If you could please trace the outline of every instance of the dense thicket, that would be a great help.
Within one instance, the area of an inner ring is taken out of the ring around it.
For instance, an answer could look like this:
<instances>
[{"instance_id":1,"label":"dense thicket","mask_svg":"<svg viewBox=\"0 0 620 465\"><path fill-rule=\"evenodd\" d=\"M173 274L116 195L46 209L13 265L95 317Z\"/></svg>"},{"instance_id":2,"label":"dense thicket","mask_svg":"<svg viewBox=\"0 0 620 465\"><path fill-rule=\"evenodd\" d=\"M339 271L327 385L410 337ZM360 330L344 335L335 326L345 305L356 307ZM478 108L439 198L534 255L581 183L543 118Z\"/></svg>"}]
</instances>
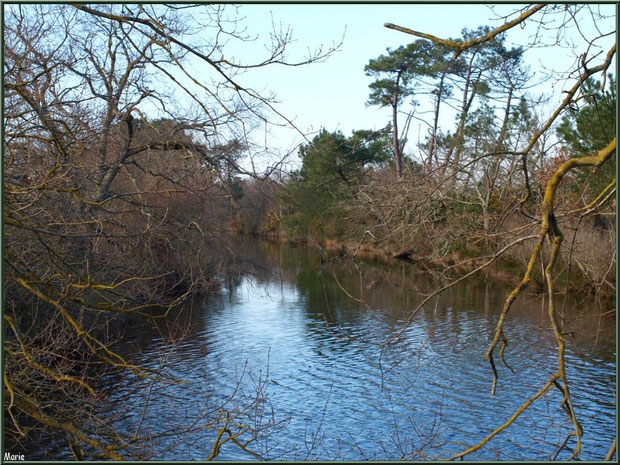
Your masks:
<instances>
[{"instance_id":1,"label":"dense thicket","mask_svg":"<svg viewBox=\"0 0 620 465\"><path fill-rule=\"evenodd\" d=\"M166 329L191 296L212 291L226 261L226 235L240 220L249 225L253 217L239 213L244 200L239 159L249 147L248 134L255 121L288 123L262 94L236 81L241 73L272 64L301 65L325 58L329 53L320 50L295 63L285 59L290 37L288 31L274 31L272 44L255 63L239 63L224 53L223 42L248 40L238 17L222 6L126 5L27 5L5 6L4 25L4 323L5 440L11 451L39 435L64 440L75 457L149 457L143 442L154 440L138 428L135 432L117 431L104 414L105 398L96 381L106 373L158 378L162 382L172 382L163 372L156 375L117 353L114 343L127 337L128 324L140 319ZM247 429L232 402L227 409L197 418L193 428L234 431L218 440L253 442L262 426L254 420ZM269 183L256 182L253 187L269 190ZM197 61L203 66L199 74L192 71Z\"/></svg>"}]
</instances>

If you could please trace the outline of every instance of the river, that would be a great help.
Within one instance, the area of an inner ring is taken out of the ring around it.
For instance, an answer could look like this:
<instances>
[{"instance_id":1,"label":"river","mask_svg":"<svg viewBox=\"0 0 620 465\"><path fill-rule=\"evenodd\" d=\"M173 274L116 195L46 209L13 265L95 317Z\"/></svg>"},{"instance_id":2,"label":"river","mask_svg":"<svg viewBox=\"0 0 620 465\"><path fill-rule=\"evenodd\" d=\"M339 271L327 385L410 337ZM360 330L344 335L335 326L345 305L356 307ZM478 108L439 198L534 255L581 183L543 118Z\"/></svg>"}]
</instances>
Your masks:
<instances>
[{"instance_id":1,"label":"river","mask_svg":"<svg viewBox=\"0 0 620 465\"><path fill-rule=\"evenodd\" d=\"M136 454L163 460L203 460L213 453L213 442L226 423L241 445L249 440L247 451L230 441L223 444L216 457L221 460L268 459L307 460L422 460L446 458L477 442L508 418L530 396L538 390L556 369L557 353L544 299L530 295L519 296L506 322L506 359L514 373L498 362L499 378L497 393L491 398L491 369L484 357L509 287L502 283L473 279L451 288L422 309L396 343L383 345L403 324L431 286L427 274L404 262L388 264L370 260L344 261L309 248L251 242L236 246L237 263L246 271L221 280L221 293L189 308L168 323L172 331L139 331L121 349L136 361L183 382L157 382L132 376L110 380L108 417L115 428L150 438ZM578 305L570 301L565 311L568 375L575 408L584 430L581 459L602 460L615 436L616 410L615 322L592 303ZM466 460L550 460L572 427L560 406L561 395L554 390L533 404L515 423ZM571 453L564 449L557 458L563 459Z\"/></svg>"}]
</instances>

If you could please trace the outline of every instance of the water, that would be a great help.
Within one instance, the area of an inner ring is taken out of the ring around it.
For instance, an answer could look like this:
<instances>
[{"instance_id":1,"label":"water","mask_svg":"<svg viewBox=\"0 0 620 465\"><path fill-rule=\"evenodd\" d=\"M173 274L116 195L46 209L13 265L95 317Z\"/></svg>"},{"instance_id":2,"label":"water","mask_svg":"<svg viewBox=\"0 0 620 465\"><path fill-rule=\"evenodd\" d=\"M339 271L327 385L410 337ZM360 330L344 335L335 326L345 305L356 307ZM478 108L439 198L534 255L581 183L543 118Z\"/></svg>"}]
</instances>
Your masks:
<instances>
[{"instance_id":1,"label":"water","mask_svg":"<svg viewBox=\"0 0 620 465\"><path fill-rule=\"evenodd\" d=\"M172 333L142 332L121 349L144 365L188 382L157 383L133 377L110 380L110 422L119 430L151 437L136 450L139 456L170 460L205 460L212 452L213 443L228 414L230 431L262 458L298 460L384 460L445 458L480 440L509 417L530 396L537 391L556 369L557 355L544 300L525 295L517 300L505 327L510 342L505 356L515 374L498 362L499 378L497 395L490 397L491 371L484 357L508 288L502 284L471 280L430 301L417 315L397 343L385 347L381 344L400 329L429 287L428 276L403 263L390 264L332 260L325 264L316 250L254 243L239 246L240 261L249 273L222 280L221 294L185 311L179 319L170 322ZM599 317L601 310L590 305L567 306L568 351L567 363L573 401L584 430L581 459L602 460L616 434L615 321ZM571 429L567 415L560 409L560 394L553 390L481 450L468 456L467 460L549 460ZM220 447L218 460L255 459L231 440ZM566 458L570 452L562 451L558 458ZM171 342L171 334L184 335Z\"/></svg>"}]
</instances>

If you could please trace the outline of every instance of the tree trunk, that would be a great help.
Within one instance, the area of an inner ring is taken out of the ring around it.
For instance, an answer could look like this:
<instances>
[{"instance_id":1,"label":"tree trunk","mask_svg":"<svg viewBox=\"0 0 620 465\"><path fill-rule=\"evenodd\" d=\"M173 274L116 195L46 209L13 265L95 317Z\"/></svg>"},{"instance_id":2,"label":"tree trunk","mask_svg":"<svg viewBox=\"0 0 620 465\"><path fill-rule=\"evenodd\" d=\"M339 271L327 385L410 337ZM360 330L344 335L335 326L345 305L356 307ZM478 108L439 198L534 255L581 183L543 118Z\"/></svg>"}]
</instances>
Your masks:
<instances>
[{"instance_id":1,"label":"tree trunk","mask_svg":"<svg viewBox=\"0 0 620 465\"><path fill-rule=\"evenodd\" d=\"M441 76L439 85L437 93L437 98L435 107L433 129L430 141L427 162L429 169L432 165L432 161L433 157L436 153L437 149L437 136L438 122L439 112L441 100L443 89L444 80L447 72L443 72Z\"/></svg>"},{"instance_id":2,"label":"tree trunk","mask_svg":"<svg viewBox=\"0 0 620 465\"><path fill-rule=\"evenodd\" d=\"M393 145L397 177L399 180L402 176L402 154L398 136L398 128L397 117L398 111L399 87L401 72L399 72L396 79L396 87L393 96L392 104L393 116L392 114L393 122Z\"/></svg>"}]
</instances>

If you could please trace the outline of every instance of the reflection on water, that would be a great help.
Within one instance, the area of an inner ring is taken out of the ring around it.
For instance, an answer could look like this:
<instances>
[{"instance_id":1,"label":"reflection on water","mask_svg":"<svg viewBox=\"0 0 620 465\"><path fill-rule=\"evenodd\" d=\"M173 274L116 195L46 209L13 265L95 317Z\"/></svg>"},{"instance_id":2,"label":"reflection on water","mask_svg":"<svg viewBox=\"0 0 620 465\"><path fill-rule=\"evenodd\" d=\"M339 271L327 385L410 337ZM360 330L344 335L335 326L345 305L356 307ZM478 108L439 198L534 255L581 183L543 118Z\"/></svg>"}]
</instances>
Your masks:
<instances>
[{"instance_id":1,"label":"reflection on water","mask_svg":"<svg viewBox=\"0 0 620 465\"><path fill-rule=\"evenodd\" d=\"M515 374L501 365L497 395L490 398L491 372L484 355L508 289L501 284L472 281L458 285L427 305L415 318L398 343L385 347L380 344L399 329L430 287L426 276L408 265L330 260L310 249L252 243L239 246L238 259L250 273L222 280L222 293L183 315L186 335L174 349L166 353L161 335L143 332L131 345L137 359L152 368L165 367L166 373L191 383L162 384L133 379L115 380L111 396L117 428L153 435L150 453L156 459L197 460L209 457L218 428L204 428L216 416L221 403L236 393L226 408L241 413L239 423L251 424L263 431L249 447L266 458L375 460L444 458L478 441L511 415L518 406L541 386L555 370L556 355L553 335L542 299L525 296L517 301L505 328L510 344L505 355ZM615 436L615 339L613 321L599 321L598 310L571 307L567 313L567 331L575 334L568 339L568 373L576 408L584 429L582 459L602 459ZM555 391L536 403L509 428L468 460L521 459L548 460L570 430L568 419L559 407L560 395ZM254 458L229 442L222 447L218 459L250 459ZM172 430L181 436L158 436Z\"/></svg>"}]
</instances>

